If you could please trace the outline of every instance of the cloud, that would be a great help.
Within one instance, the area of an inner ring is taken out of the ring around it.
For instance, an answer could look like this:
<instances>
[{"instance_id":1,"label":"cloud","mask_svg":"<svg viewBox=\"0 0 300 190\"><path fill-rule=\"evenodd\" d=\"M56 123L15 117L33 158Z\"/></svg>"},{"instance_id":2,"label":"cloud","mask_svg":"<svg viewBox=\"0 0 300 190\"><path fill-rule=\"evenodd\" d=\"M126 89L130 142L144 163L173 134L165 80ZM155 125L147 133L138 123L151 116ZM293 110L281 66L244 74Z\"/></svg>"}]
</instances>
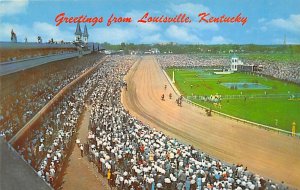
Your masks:
<instances>
[{"instance_id":1,"label":"cloud","mask_svg":"<svg viewBox=\"0 0 300 190\"><path fill-rule=\"evenodd\" d=\"M180 13L185 13L189 16L193 17L193 22L188 24L171 24L149 23L137 23L137 21L147 12L139 10L132 10L126 13L125 16L133 18L133 22L128 25L131 27L130 33L128 36L129 40L137 40L138 43L155 43L165 41L175 41L181 43L203 43L203 41L198 37L202 34L198 31L208 30L215 31L219 29L218 25L214 23L209 24L203 23L198 23L198 16L199 12L205 11L210 12L209 8L204 6L200 4L186 3L181 4L170 4L168 11L168 16L174 16ZM155 16L166 15L161 13L156 11L155 13L149 9L149 16ZM117 43L117 40L111 40L111 42ZM126 31L129 29L125 27L124 30Z\"/></svg>"},{"instance_id":2,"label":"cloud","mask_svg":"<svg viewBox=\"0 0 300 190\"><path fill-rule=\"evenodd\" d=\"M218 25L215 23L209 23L209 24L201 22L201 23L198 22L199 20L198 14L204 12L211 13L210 9L207 7L201 4L189 3L185 3L181 4L172 4L170 5L171 11L175 12L176 14L185 13L192 19L192 23L186 24L187 28L188 27L192 30L198 30L196 31L203 30L210 30L215 31L219 29Z\"/></svg>"},{"instance_id":3,"label":"cloud","mask_svg":"<svg viewBox=\"0 0 300 190\"><path fill-rule=\"evenodd\" d=\"M176 25L172 25L168 27L165 33L167 37L168 38L172 41L174 41L184 43L202 43L202 42L198 37L198 36L191 33L187 27L180 27Z\"/></svg>"},{"instance_id":4,"label":"cloud","mask_svg":"<svg viewBox=\"0 0 300 190\"><path fill-rule=\"evenodd\" d=\"M160 24L150 23L137 23L139 24L135 24L137 29L141 31L142 32L148 33L149 32L157 32L162 29L161 28L159 25Z\"/></svg>"},{"instance_id":5,"label":"cloud","mask_svg":"<svg viewBox=\"0 0 300 190\"><path fill-rule=\"evenodd\" d=\"M266 19L264 18L260 18L259 20L258 18L258 23L262 23L266 21Z\"/></svg>"},{"instance_id":6,"label":"cloud","mask_svg":"<svg viewBox=\"0 0 300 190\"><path fill-rule=\"evenodd\" d=\"M40 36L42 36L43 39L48 40L52 38L55 40L61 41L62 40L67 41L71 41L74 39L74 35L73 32L64 30L65 31L60 30L59 27L57 27L48 23L44 22L36 22L33 24L33 28L36 34ZM74 24L74 28L75 30L75 26Z\"/></svg>"},{"instance_id":7,"label":"cloud","mask_svg":"<svg viewBox=\"0 0 300 190\"><path fill-rule=\"evenodd\" d=\"M175 41L181 43L204 43L200 39L201 33L198 31L211 30L215 31L218 30L218 25L214 23L213 24L197 23L199 12L210 12L209 8L201 4L191 3L183 3L181 4L171 4L168 8L168 16L174 16L180 13L185 13L193 19L193 22L188 24L171 24L149 23L137 23L137 21L147 12L143 10L132 10L124 14L124 17L132 17L134 22L127 24L114 24L110 27L102 26L96 26L89 29L90 38L89 41L102 42L108 42L114 44L118 44L122 42L149 43L157 43L165 41ZM62 40L67 41L74 41L74 34L75 25L71 27L57 27L49 23L40 21L27 24L0 23L0 41L10 41L10 32L12 28L16 33L19 41L24 41L25 36L30 41L37 41L37 36L41 36L44 42L52 38L58 41ZM0 0L0 16L12 15L25 12L28 5L29 0ZM165 15L167 11L153 10L147 10L151 16L156 16Z\"/></svg>"},{"instance_id":8,"label":"cloud","mask_svg":"<svg viewBox=\"0 0 300 190\"><path fill-rule=\"evenodd\" d=\"M281 18L277 19L274 19L269 22L268 21L268 25L282 29L287 31L299 33L300 31L300 14L296 15L292 14L286 19Z\"/></svg>"},{"instance_id":9,"label":"cloud","mask_svg":"<svg viewBox=\"0 0 300 190\"><path fill-rule=\"evenodd\" d=\"M25 26L15 24L5 23L1 23L0 21L0 29L1 27L0 34L0 41L10 41L11 31L13 28L17 35L17 38L20 39L20 36L25 36L23 35L27 33L28 31L29 33L29 28ZM19 32L16 32L17 31Z\"/></svg>"},{"instance_id":10,"label":"cloud","mask_svg":"<svg viewBox=\"0 0 300 190\"><path fill-rule=\"evenodd\" d=\"M184 12L194 17L193 22L188 24L171 24L149 23L137 23L137 20L141 18L146 12L142 10L132 10L124 14L124 17L133 17L133 23L121 24L113 24L109 27L102 25L88 28L90 36L89 41L100 42L108 42L114 44L119 44L122 42L131 43L129 42L140 43L155 43L173 41L180 43L204 43L200 36L204 34L200 31L206 30L215 31L219 29L218 25L214 23L210 24L202 23L197 22L199 12L210 11L209 8L200 4L186 3L177 5L173 4L170 5L168 16L174 16L179 13ZM20 42L25 40L23 39L27 36L28 41L37 41L37 36L41 36L44 42L52 38L58 41L62 40L67 41L74 41L74 31L76 26L72 25L63 27L56 27L56 26L46 22L34 22L30 24L25 24L2 23L0 21L0 41L10 41L10 33L11 29L14 29ZM15 0L9 2L21 2L23 8L19 8L19 12L26 11L25 10L29 1L25 0ZM229 42L217 35L213 40L215 42ZM150 11L148 12L154 16L159 16L166 13L161 13L158 11Z\"/></svg>"},{"instance_id":11,"label":"cloud","mask_svg":"<svg viewBox=\"0 0 300 190\"><path fill-rule=\"evenodd\" d=\"M150 44L153 43L158 43L163 42L162 37L161 39L161 34L152 34L154 35L151 35L147 36L149 35L140 38L140 43Z\"/></svg>"},{"instance_id":12,"label":"cloud","mask_svg":"<svg viewBox=\"0 0 300 190\"><path fill-rule=\"evenodd\" d=\"M150 44L153 43L158 43L164 41L162 40L162 36L160 33L148 31L147 33L143 32L142 33L143 29L130 27L131 26L125 27L116 26L112 27L104 27L94 28L89 31L91 39L91 41L100 42L107 42L113 44L119 44L122 42L130 43L133 42Z\"/></svg>"},{"instance_id":13,"label":"cloud","mask_svg":"<svg viewBox=\"0 0 300 190\"><path fill-rule=\"evenodd\" d=\"M217 24L215 23L208 23L200 22L202 23L195 22L193 22L186 25L186 26L192 30L197 31L201 31L206 30L215 31L219 30L219 28Z\"/></svg>"},{"instance_id":14,"label":"cloud","mask_svg":"<svg viewBox=\"0 0 300 190\"><path fill-rule=\"evenodd\" d=\"M267 31L269 29L265 26L261 26L259 29L263 32Z\"/></svg>"},{"instance_id":15,"label":"cloud","mask_svg":"<svg viewBox=\"0 0 300 190\"><path fill-rule=\"evenodd\" d=\"M170 6L171 10L175 12L176 13L185 13L192 17L198 17L198 14L201 12L210 12L210 9L207 7L201 4L188 3L185 3L181 4L171 4Z\"/></svg>"},{"instance_id":16,"label":"cloud","mask_svg":"<svg viewBox=\"0 0 300 190\"><path fill-rule=\"evenodd\" d=\"M0 23L0 41L10 41L11 30L13 29L17 36L18 41L20 42L24 41L25 37L27 38L29 42L36 42L37 40L37 36L41 36L44 42L47 41L52 38L57 41L63 40L66 41L71 41L75 38L73 32L65 30L63 31L61 30L57 27L48 23L44 22L34 22L31 26L25 25L6 23Z\"/></svg>"},{"instance_id":17,"label":"cloud","mask_svg":"<svg viewBox=\"0 0 300 190\"><path fill-rule=\"evenodd\" d=\"M228 40L221 36L216 36L212 37L212 38L210 43L213 44L227 44L231 41L229 40Z\"/></svg>"},{"instance_id":18,"label":"cloud","mask_svg":"<svg viewBox=\"0 0 300 190\"><path fill-rule=\"evenodd\" d=\"M137 36L137 31L131 28L111 27L102 27L100 28L94 28L89 31L90 35L92 41L97 42L108 42L114 44L119 44L122 42L132 42Z\"/></svg>"},{"instance_id":19,"label":"cloud","mask_svg":"<svg viewBox=\"0 0 300 190\"><path fill-rule=\"evenodd\" d=\"M131 10L124 15L124 17L131 17L133 21L131 23L124 25L113 25L110 27L99 27L90 29L90 34L91 40L98 42L108 42L114 44L119 44L122 42L130 43L128 42L147 43L157 43L162 41L162 37L161 32L162 28L159 24L155 23L136 23L147 11Z\"/></svg>"},{"instance_id":20,"label":"cloud","mask_svg":"<svg viewBox=\"0 0 300 190\"><path fill-rule=\"evenodd\" d=\"M131 17L133 20L135 22L141 18L147 11L133 10L132 10L128 12L123 16L127 17Z\"/></svg>"},{"instance_id":21,"label":"cloud","mask_svg":"<svg viewBox=\"0 0 300 190\"><path fill-rule=\"evenodd\" d=\"M156 31L158 31L162 28L158 25L160 24L150 23L138 23L137 21L143 17L147 11L143 11L133 10L131 11L126 13L125 16L126 17L131 17L133 21L133 22L130 23L131 26L136 28L142 32L144 33L148 33ZM153 13L152 11L148 11L151 17L150 12Z\"/></svg>"},{"instance_id":22,"label":"cloud","mask_svg":"<svg viewBox=\"0 0 300 190\"><path fill-rule=\"evenodd\" d=\"M28 0L1 0L0 3L0 17L4 16L13 15L25 12L26 9L28 4Z\"/></svg>"},{"instance_id":23,"label":"cloud","mask_svg":"<svg viewBox=\"0 0 300 190\"><path fill-rule=\"evenodd\" d=\"M44 22L35 22L31 25L25 25L6 23L0 23L0 41L10 41L11 30L13 29L17 36L18 42L24 42L25 36L29 42L37 42L37 36L41 36L44 42L48 41L52 38L56 41L62 41L60 40L69 41L74 41L74 32L76 25L71 25L74 27L68 27L64 30L51 24ZM89 41L98 42L108 42L114 44L119 44L122 42L155 43L162 42L162 35L158 32L154 32L158 30L156 27L149 30L145 28L141 27L135 27L129 26L123 27L119 25L108 27L94 27L88 28L89 33L90 37Z\"/></svg>"}]
</instances>

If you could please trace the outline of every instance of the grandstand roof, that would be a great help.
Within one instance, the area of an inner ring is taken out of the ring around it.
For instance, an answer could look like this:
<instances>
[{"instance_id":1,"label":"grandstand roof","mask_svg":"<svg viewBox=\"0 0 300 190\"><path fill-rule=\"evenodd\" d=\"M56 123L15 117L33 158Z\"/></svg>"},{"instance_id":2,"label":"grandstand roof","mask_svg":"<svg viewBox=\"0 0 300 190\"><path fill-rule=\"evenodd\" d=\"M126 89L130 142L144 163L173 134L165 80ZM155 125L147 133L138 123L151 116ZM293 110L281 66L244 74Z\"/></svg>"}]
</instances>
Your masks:
<instances>
[{"instance_id":1,"label":"grandstand roof","mask_svg":"<svg viewBox=\"0 0 300 190\"><path fill-rule=\"evenodd\" d=\"M0 135L0 189L11 190L19 189L26 190L51 190L52 188L45 183L36 173L31 166L24 161L4 140Z\"/></svg>"},{"instance_id":2,"label":"grandstand roof","mask_svg":"<svg viewBox=\"0 0 300 190\"><path fill-rule=\"evenodd\" d=\"M94 46L94 50L97 51L99 46L99 50L105 50L105 49L100 43L88 42L88 49L93 50L93 46Z\"/></svg>"}]
</instances>

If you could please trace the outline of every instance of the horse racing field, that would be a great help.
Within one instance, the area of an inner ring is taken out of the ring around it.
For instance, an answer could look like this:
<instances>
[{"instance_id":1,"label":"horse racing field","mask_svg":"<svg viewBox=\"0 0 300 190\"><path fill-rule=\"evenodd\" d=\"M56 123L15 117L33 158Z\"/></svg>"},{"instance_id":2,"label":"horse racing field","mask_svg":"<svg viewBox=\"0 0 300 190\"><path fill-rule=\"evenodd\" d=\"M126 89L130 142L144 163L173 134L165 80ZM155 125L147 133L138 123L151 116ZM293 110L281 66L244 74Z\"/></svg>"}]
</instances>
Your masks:
<instances>
[{"instance_id":1,"label":"horse racing field","mask_svg":"<svg viewBox=\"0 0 300 190\"><path fill-rule=\"evenodd\" d=\"M291 131L293 122L296 122L296 133L300 133L300 86L295 84L268 77L255 75L246 73L221 74L214 74L214 70L194 69L186 69L170 68L166 70L171 80L174 72L175 84L179 91L187 98L194 102L204 106L232 116L277 128L288 131ZM220 99L216 99L216 97L220 97Z\"/></svg>"}]
</instances>

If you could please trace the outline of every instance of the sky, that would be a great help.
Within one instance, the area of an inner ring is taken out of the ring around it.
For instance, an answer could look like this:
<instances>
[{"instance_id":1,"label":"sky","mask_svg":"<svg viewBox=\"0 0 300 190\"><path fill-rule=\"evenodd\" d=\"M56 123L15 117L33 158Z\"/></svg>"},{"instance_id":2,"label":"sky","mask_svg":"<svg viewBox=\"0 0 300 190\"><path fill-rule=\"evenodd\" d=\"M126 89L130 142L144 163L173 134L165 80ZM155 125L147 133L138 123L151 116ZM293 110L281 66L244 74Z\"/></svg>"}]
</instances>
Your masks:
<instances>
[{"instance_id":1,"label":"sky","mask_svg":"<svg viewBox=\"0 0 300 190\"><path fill-rule=\"evenodd\" d=\"M55 18L58 13L65 12L66 16L77 16L86 15L89 17L104 17L104 23L98 23L94 26L87 24L89 35L89 41L102 43L106 42L114 44L127 43L145 43L149 44L167 42L175 42L181 44L283 44L285 36L287 44L300 44L300 0L97 0L0 0L0 41L10 41L10 32L12 28L17 35L18 41L24 41L25 37L30 41L37 42L37 36L41 36L45 42L52 38L56 40L73 41L76 24L63 24L56 26ZM185 13L191 18L192 22L188 24L160 23L150 23L142 24L136 22L147 12L153 16L175 16L181 13ZM216 17L224 15L234 17L240 13L249 19L246 24L236 23L227 24L223 23L199 23L198 13L206 12ZM106 27L106 22L113 12L116 16L133 17L133 22L129 23L117 24L113 23L110 27Z\"/></svg>"}]
</instances>

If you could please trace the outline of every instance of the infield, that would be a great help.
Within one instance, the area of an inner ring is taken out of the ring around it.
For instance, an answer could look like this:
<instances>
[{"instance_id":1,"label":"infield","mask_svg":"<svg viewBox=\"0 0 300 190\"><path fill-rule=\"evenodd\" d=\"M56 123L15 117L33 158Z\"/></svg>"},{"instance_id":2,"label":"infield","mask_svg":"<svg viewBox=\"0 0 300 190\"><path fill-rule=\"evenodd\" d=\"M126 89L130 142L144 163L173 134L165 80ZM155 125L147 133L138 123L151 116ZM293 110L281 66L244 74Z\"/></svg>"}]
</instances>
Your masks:
<instances>
[{"instance_id":1,"label":"infield","mask_svg":"<svg viewBox=\"0 0 300 190\"><path fill-rule=\"evenodd\" d=\"M193 101L207 107L224 113L230 115L251 121L289 131L291 131L291 126L294 121L299 127L300 121L299 113L300 103L300 86L295 84L268 77L244 73L235 73L227 75L215 75L213 70L185 69L170 68L166 70L170 78L172 78L173 70L175 74L175 85L184 96ZM300 133L300 128L297 126L296 132Z\"/></svg>"}]
</instances>

